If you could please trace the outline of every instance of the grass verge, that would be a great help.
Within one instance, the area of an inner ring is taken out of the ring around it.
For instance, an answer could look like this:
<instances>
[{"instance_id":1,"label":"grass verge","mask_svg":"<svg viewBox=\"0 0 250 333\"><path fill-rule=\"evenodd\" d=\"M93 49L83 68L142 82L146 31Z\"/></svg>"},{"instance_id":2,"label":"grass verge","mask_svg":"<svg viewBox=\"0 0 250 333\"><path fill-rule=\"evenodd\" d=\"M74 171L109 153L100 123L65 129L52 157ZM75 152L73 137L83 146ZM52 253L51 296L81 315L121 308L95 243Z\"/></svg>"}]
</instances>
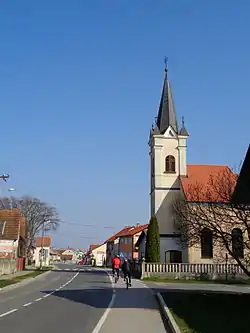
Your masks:
<instances>
[{"instance_id":1,"label":"grass verge","mask_svg":"<svg viewBox=\"0 0 250 333\"><path fill-rule=\"evenodd\" d=\"M159 282L164 283L175 283L198 284L217 284L236 285L249 285L250 283L250 279L243 280L224 280L220 279L216 280L198 280L192 279L188 280L182 279L169 279L157 277L151 277L147 278L144 278L143 281Z\"/></svg>"},{"instance_id":2,"label":"grass verge","mask_svg":"<svg viewBox=\"0 0 250 333\"><path fill-rule=\"evenodd\" d=\"M166 304L169 308L181 330L182 333L234 333L236 332L245 333L249 332L249 324L247 320L249 313L250 294L236 294L222 293L195 291L170 291L166 292L163 292L162 295Z\"/></svg>"},{"instance_id":3,"label":"grass verge","mask_svg":"<svg viewBox=\"0 0 250 333\"><path fill-rule=\"evenodd\" d=\"M37 269L32 272L25 274L26 275L17 276L11 279L0 279L0 288L2 288L11 285L16 284L28 278L34 278L52 269L52 267L48 267L41 269Z\"/></svg>"}]
</instances>

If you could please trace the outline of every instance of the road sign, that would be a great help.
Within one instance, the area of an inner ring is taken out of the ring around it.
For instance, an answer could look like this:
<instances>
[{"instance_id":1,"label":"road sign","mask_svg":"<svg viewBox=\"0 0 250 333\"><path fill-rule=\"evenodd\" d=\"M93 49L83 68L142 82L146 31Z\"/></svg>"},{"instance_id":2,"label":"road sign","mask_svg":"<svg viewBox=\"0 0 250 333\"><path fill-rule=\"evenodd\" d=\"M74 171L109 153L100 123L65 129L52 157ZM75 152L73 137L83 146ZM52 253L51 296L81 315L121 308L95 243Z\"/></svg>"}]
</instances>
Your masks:
<instances>
[{"instance_id":1,"label":"road sign","mask_svg":"<svg viewBox=\"0 0 250 333\"><path fill-rule=\"evenodd\" d=\"M124 255L121 251L119 256L123 258L124 256Z\"/></svg>"}]
</instances>

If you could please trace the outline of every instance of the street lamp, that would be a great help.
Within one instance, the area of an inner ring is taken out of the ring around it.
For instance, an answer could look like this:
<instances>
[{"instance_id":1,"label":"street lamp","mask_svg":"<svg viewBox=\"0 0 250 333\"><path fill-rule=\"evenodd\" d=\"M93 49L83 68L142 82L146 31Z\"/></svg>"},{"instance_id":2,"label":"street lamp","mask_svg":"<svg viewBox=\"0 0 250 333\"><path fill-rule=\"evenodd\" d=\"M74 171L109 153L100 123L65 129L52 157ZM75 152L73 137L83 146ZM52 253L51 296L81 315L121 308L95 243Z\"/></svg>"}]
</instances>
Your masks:
<instances>
[{"instance_id":1,"label":"street lamp","mask_svg":"<svg viewBox=\"0 0 250 333\"><path fill-rule=\"evenodd\" d=\"M13 208L13 204L12 197L10 194L10 208L12 211ZM9 192L13 192L17 190L14 188L9 188L8 190Z\"/></svg>"},{"instance_id":2,"label":"street lamp","mask_svg":"<svg viewBox=\"0 0 250 333\"><path fill-rule=\"evenodd\" d=\"M44 256L44 252L43 254L44 250L43 245L44 241L45 225L46 224L50 223L50 220L44 220L42 224L42 235L41 239L42 237L41 241L42 240L41 244L41 248L40 263L40 269L42 269L43 262Z\"/></svg>"}]
</instances>

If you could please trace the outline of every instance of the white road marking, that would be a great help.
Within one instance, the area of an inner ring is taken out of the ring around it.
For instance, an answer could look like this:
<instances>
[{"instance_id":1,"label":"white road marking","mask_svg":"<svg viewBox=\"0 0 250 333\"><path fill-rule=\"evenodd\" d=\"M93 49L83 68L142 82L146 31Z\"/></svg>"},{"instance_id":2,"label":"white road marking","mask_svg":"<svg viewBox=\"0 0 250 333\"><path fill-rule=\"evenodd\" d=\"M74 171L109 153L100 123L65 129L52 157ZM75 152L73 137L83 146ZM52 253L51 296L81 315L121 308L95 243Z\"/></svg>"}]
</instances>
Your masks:
<instances>
[{"instance_id":1,"label":"white road marking","mask_svg":"<svg viewBox=\"0 0 250 333\"><path fill-rule=\"evenodd\" d=\"M108 275L110 279L112 286L112 288L113 292L112 297L107 309L106 309L104 313L97 324L92 332L93 333L99 333L112 308L114 303L115 299L116 296L114 283L111 275L107 272L106 272Z\"/></svg>"},{"instance_id":2,"label":"white road marking","mask_svg":"<svg viewBox=\"0 0 250 333\"><path fill-rule=\"evenodd\" d=\"M32 302L30 302L25 304L22 306L26 307L34 303Z\"/></svg>"},{"instance_id":3,"label":"white road marking","mask_svg":"<svg viewBox=\"0 0 250 333\"><path fill-rule=\"evenodd\" d=\"M33 301L37 302L41 300L43 298L41 297L36 299Z\"/></svg>"},{"instance_id":4,"label":"white road marking","mask_svg":"<svg viewBox=\"0 0 250 333\"><path fill-rule=\"evenodd\" d=\"M47 294L42 297L35 299L35 300L28 303L22 305L21 308L24 307L28 307L28 306L40 301L52 295L66 286L70 283L79 275L79 270L71 279L61 286L55 290ZM18 309L13 309L9 311L2 314L0 314L0 318L6 316L19 310L20 308Z\"/></svg>"},{"instance_id":5,"label":"white road marking","mask_svg":"<svg viewBox=\"0 0 250 333\"><path fill-rule=\"evenodd\" d=\"M17 311L19 309L13 309L0 315L0 318L8 315Z\"/></svg>"}]
</instances>

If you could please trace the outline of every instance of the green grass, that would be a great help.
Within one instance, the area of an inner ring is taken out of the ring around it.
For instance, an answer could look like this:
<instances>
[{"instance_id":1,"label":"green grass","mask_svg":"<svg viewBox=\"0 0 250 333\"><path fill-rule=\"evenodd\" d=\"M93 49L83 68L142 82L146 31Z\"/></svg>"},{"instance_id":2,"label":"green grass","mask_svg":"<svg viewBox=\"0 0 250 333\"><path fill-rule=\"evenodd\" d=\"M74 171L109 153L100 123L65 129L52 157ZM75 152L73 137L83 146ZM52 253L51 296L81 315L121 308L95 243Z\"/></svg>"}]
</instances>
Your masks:
<instances>
[{"instance_id":1,"label":"green grass","mask_svg":"<svg viewBox=\"0 0 250 333\"><path fill-rule=\"evenodd\" d=\"M188 280L182 279L169 279L158 277L148 277L150 278L145 278L143 279L144 281L166 283L177 283L196 284L217 284L236 285L249 285L250 283L250 279L243 280L224 280L220 279L216 280L200 280L192 279Z\"/></svg>"},{"instance_id":2,"label":"green grass","mask_svg":"<svg viewBox=\"0 0 250 333\"><path fill-rule=\"evenodd\" d=\"M0 288L1 288L18 283L28 278L34 278L46 272L47 271L52 269L51 267L47 267L40 270L41 269L36 269L36 270L30 273L24 274L26 275L17 276L11 279L0 279Z\"/></svg>"},{"instance_id":3,"label":"green grass","mask_svg":"<svg viewBox=\"0 0 250 333\"><path fill-rule=\"evenodd\" d=\"M250 294L237 294L197 291L168 291L161 294L180 328L182 333L237 333L249 333L249 322L248 322L250 298Z\"/></svg>"}]
</instances>

